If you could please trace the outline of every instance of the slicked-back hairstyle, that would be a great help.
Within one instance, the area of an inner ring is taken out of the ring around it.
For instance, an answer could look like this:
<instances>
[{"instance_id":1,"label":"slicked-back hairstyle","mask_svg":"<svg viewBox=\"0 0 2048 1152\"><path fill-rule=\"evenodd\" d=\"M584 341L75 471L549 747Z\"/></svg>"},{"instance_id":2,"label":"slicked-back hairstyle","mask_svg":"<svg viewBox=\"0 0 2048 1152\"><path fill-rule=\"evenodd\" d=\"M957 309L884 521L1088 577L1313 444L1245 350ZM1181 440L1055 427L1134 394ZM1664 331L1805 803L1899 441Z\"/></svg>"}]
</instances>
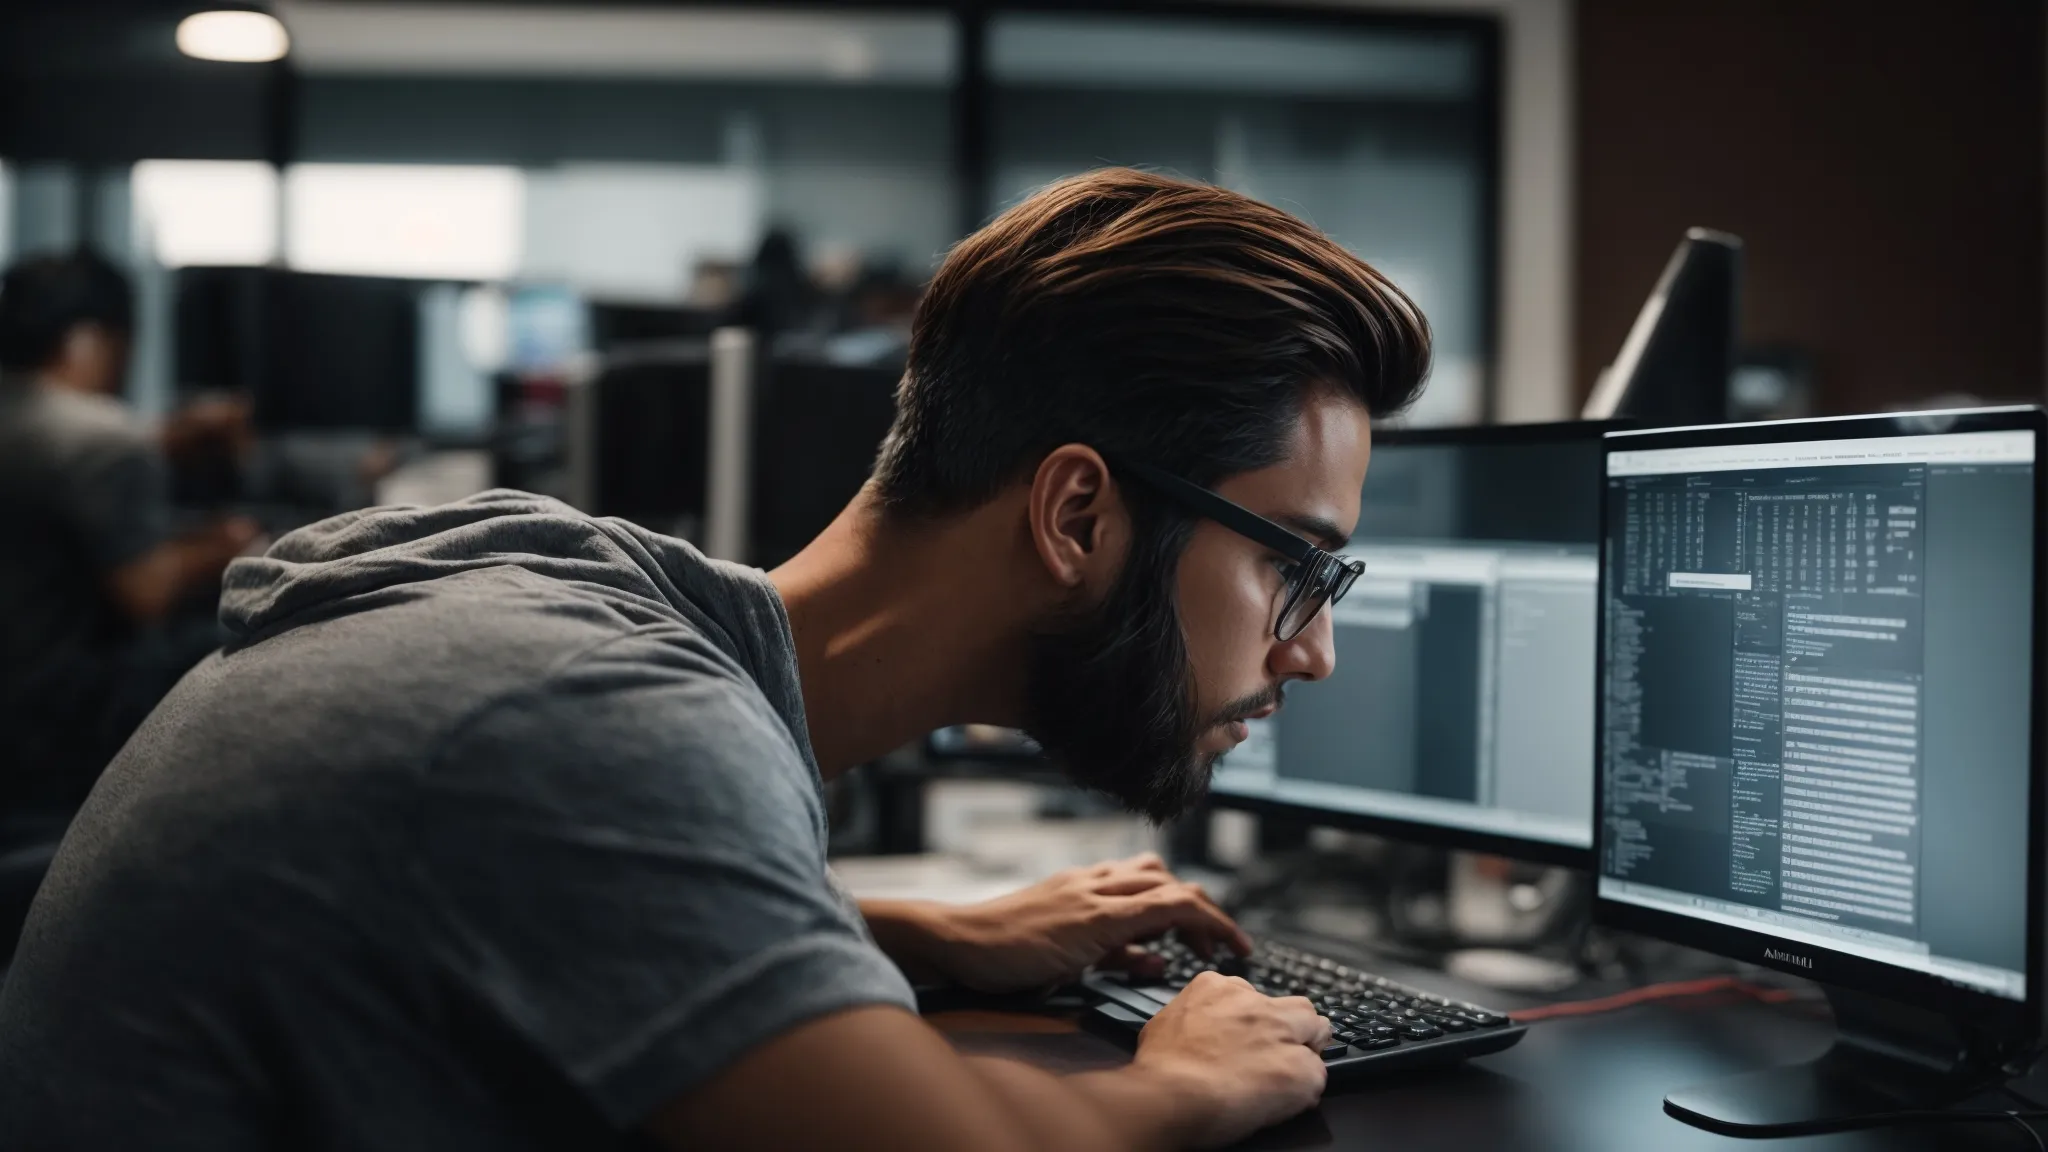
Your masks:
<instances>
[{"instance_id":1,"label":"slicked-back hairstyle","mask_svg":"<svg viewBox=\"0 0 2048 1152\"><path fill-rule=\"evenodd\" d=\"M893 514L940 515L975 507L1031 473L1046 453L1066 442L1088 443L1109 457L1152 464L1205 484L1275 463L1283 456L1309 389L1330 388L1357 399L1375 418L1398 412L1417 396L1429 366L1431 332L1415 304L1375 270L1305 222L1247 196L1212 186L1119 167L1055 182L960 243L944 262L918 308L895 420L874 473L881 502Z\"/></svg>"}]
</instances>

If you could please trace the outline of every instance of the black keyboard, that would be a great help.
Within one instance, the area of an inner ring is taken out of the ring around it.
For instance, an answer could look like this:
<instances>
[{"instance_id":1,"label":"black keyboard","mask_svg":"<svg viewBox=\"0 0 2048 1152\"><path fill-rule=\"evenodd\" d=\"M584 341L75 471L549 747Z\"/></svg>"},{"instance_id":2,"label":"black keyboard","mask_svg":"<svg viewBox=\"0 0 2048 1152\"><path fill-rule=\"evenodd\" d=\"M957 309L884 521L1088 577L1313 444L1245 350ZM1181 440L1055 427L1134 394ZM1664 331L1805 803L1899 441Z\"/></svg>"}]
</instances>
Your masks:
<instances>
[{"instance_id":1,"label":"black keyboard","mask_svg":"<svg viewBox=\"0 0 2048 1152\"><path fill-rule=\"evenodd\" d=\"M1220 970L1246 978L1259 991L1274 996L1305 996L1332 1022L1333 1043L1322 1052L1333 1084L1371 1075L1459 1061L1502 1050L1516 1044L1527 1029L1498 1012L1404 986L1335 960L1266 940L1240 966L1226 960ZM1091 1011L1097 1022L1132 1035L1198 973L1220 967L1169 937L1148 947L1166 960L1165 975L1154 979L1105 972L1089 974L1082 983L1101 1000Z\"/></svg>"}]
</instances>

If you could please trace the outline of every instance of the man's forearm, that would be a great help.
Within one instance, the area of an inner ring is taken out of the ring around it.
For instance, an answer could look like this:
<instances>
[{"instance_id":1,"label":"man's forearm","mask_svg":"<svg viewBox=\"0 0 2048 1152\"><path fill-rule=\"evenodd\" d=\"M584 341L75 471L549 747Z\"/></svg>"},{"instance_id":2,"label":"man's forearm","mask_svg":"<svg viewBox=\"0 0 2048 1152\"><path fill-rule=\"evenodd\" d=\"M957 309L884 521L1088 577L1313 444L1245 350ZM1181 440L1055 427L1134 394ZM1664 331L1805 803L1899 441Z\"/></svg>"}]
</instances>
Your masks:
<instances>
[{"instance_id":1,"label":"man's forearm","mask_svg":"<svg viewBox=\"0 0 2048 1152\"><path fill-rule=\"evenodd\" d=\"M714 1077L668 1102L647 1124L667 1148L803 1148L906 1152L1147 1152L1213 1142L1227 1122L1223 1096L1193 1069L1177 1072L1172 1061L1139 1059L1124 1068L1065 1077L1000 1058L963 1056L936 1031L901 1008L873 1005L823 1016L767 1040Z\"/></svg>"},{"instance_id":2,"label":"man's forearm","mask_svg":"<svg viewBox=\"0 0 2048 1152\"><path fill-rule=\"evenodd\" d=\"M947 975L940 960L946 941L947 906L933 901L905 900L861 900L858 905L878 946L914 983L930 983L945 979Z\"/></svg>"},{"instance_id":3,"label":"man's forearm","mask_svg":"<svg viewBox=\"0 0 2048 1152\"><path fill-rule=\"evenodd\" d=\"M1061 1076L1015 1061L991 1057L969 1057L967 1063L1007 1107L1009 1120L1024 1137L1023 1146L1048 1149L1161 1150L1186 1148L1197 1144L1207 1121L1200 1095L1136 1063L1112 1070Z\"/></svg>"}]
</instances>

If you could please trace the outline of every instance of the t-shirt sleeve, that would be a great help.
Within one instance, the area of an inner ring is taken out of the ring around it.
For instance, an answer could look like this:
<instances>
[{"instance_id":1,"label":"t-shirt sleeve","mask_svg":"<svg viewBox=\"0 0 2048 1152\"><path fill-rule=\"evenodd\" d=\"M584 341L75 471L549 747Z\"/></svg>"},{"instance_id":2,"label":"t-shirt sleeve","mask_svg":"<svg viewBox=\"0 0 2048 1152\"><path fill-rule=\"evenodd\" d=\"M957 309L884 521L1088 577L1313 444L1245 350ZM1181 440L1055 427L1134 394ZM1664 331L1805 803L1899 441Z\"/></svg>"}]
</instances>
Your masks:
<instances>
[{"instance_id":1,"label":"t-shirt sleeve","mask_svg":"<svg viewBox=\"0 0 2048 1152\"><path fill-rule=\"evenodd\" d=\"M96 570L104 574L124 565L158 545L167 535L168 482L163 461L144 435L109 435L97 437L70 456L65 468L66 495L76 527Z\"/></svg>"},{"instance_id":2,"label":"t-shirt sleeve","mask_svg":"<svg viewBox=\"0 0 2048 1152\"><path fill-rule=\"evenodd\" d=\"M764 698L718 658L670 638L642 634L611 642L576 661L538 692L501 701L464 728L430 769L413 834L419 896L439 966L526 1041L622 1129L643 1123L668 1099L703 1082L759 1044L812 1018L864 1004L916 1005L902 973L867 941L827 880L816 779Z\"/></svg>"}]
</instances>

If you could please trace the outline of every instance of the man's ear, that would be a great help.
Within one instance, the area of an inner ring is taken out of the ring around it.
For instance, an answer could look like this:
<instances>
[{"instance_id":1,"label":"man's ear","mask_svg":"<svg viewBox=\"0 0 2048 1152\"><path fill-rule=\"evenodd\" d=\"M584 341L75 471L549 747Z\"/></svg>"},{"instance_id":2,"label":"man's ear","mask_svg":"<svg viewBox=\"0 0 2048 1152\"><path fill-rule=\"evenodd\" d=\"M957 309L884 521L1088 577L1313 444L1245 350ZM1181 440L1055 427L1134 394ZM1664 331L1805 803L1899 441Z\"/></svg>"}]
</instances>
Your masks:
<instances>
[{"instance_id":1,"label":"man's ear","mask_svg":"<svg viewBox=\"0 0 2048 1152\"><path fill-rule=\"evenodd\" d=\"M1107 588L1128 548L1131 532L1129 515L1118 486L1103 458L1092 448L1080 443L1058 446L1043 459L1035 472L1027 504L1027 516L1033 543L1050 576L1063 589Z\"/></svg>"}]
</instances>

